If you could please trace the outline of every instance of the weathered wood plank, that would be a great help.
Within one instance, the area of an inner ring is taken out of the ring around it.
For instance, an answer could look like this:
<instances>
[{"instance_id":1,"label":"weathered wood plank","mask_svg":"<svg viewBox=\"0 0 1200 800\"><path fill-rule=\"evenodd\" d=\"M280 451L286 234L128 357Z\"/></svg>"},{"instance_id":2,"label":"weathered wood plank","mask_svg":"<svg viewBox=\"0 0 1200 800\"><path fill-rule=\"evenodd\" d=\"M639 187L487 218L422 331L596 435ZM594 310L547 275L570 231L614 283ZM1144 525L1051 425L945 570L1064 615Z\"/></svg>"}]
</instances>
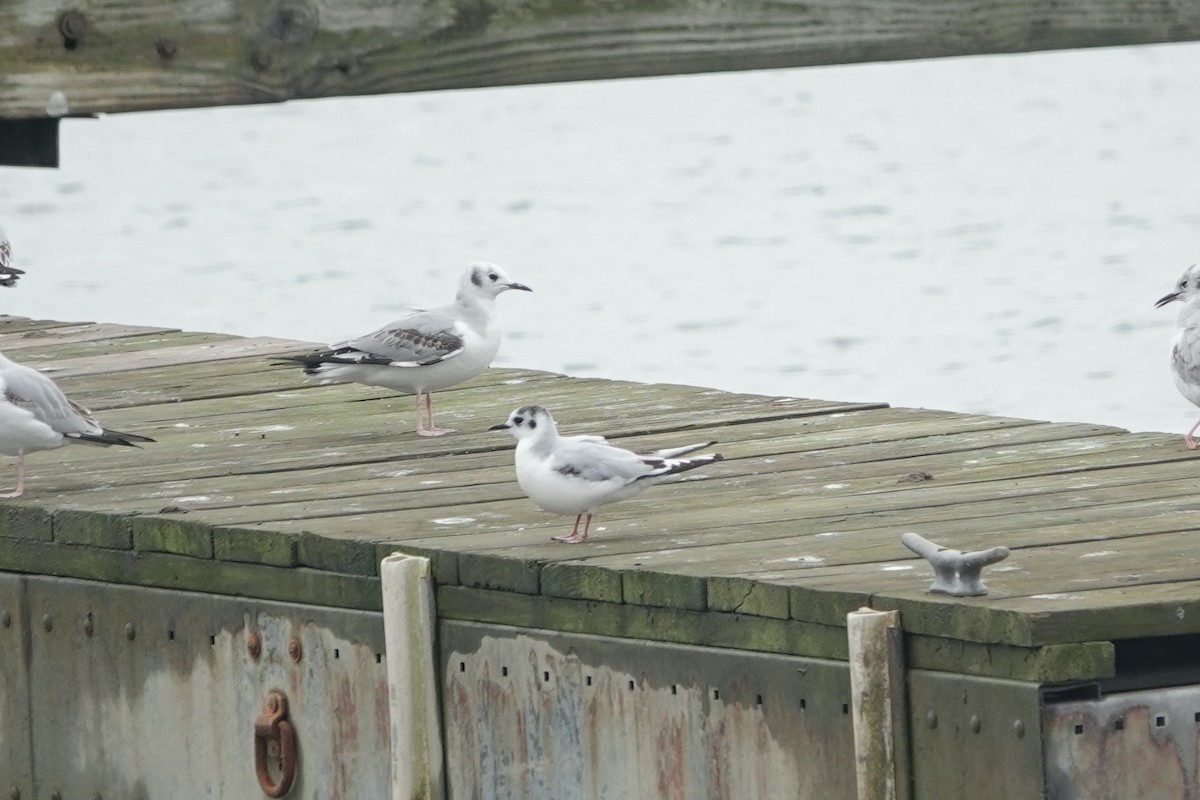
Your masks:
<instances>
[{"instance_id":1,"label":"weathered wood plank","mask_svg":"<svg viewBox=\"0 0 1200 800\"><path fill-rule=\"evenodd\" d=\"M27 358L30 351L54 346L60 343L74 343L178 333L180 329L125 325L106 323L86 323L80 325L38 329L24 332L7 332L0 335L0 351L8 352L23 351L21 358ZM216 337L227 338L236 338L227 335L209 334ZM188 334L192 336L206 334ZM36 357L42 357L39 353Z\"/></svg>"},{"instance_id":2,"label":"weathered wood plank","mask_svg":"<svg viewBox=\"0 0 1200 800\"><path fill-rule=\"evenodd\" d=\"M1134 10L1123 0L1067 0L1049 5L1033 0L1008 0L979 6L953 1L862 4L844 1L785 5L760 0L731 4L617 2L602 5L574 0L542 4L481 4L460 0L418 6L323 0L232 0L182 4L151 0L94 0L76 9L38 0L19 0L0 7L0 118L26 119L152 109L268 102L297 98L842 63L1200 39L1200 10L1192 3L1139 4Z\"/></svg>"},{"instance_id":3,"label":"weathered wood plank","mask_svg":"<svg viewBox=\"0 0 1200 800\"><path fill-rule=\"evenodd\" d=\"M252 338L233 338L199 344L179 345L161 348L43 361L30 365L55 378L120 373L156 367L186 365L258 356L264 357L289 353L295 350L296 343L291 340L268 337Z\"/></svg>"}]
</instances>

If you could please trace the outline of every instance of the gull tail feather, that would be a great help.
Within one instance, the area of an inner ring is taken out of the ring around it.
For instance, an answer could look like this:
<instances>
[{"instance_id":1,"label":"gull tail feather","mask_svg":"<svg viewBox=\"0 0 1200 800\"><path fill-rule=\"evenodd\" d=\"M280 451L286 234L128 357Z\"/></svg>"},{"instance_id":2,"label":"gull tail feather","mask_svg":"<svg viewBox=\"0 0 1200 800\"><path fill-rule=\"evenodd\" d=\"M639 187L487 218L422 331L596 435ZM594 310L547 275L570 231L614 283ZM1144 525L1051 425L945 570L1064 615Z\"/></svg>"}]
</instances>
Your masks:
<instances>
[{"instance_id":1,"label":"gull tail feather","mask_svg":"<svg viewBox=\"0 0 1200 800\"><path fill-rule=\"evenodd\" d=\"M140 435L105 429L99 434L76 433L66 434L67 437L80 442L102 446L119 445L125 446L138 447L138 442L145 443L154 443L154 439Z\"/></svg>"},{"instance_id":2,"label":"gull tail feather","mask_svg":"<svg viewBox=\"0 0 1200 800\"><path fill-rule=\"evenodd\" d=\"M663 466L654 472L639 478L636 480L657 479L684 472L724 460L723 456L719 453L706 455L688 459L677 459L673 458L663 459Z\"/></svg>"},{"instance_id":3,"label":"gull tail feather","mask_svg":"<svg viewBox=\"0 0 1200 800\"><path fill-rule=\"evenodd\" d=\"M716 440L708 442L654 451L651 455L658 458L667 459L675 458L693 452L710 447L716 443Z\"/></svg>"}]
</instances>

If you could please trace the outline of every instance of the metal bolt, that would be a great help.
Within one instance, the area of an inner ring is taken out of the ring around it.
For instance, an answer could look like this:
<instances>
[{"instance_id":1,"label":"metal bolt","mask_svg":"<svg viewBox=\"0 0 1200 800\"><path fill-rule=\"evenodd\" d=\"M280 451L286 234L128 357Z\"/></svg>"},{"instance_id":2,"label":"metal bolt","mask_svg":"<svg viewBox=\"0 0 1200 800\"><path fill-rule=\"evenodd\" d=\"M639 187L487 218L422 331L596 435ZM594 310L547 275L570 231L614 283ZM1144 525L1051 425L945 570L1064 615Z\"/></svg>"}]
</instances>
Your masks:
<instances>
[{"instance_id":1,"label":"metal bolt","mask_svg":"<svg viewBox=\"0 0 1200 800\"><path fill-rule=\"evenodd\" d=\"M300 662L302 655L302 648L300 640L295 637L288 640L287 650L289 657L295 662Z\"/></svg>"},{"instance_id":2,"label":"metal bolt","mask_svg":"<svg viewBox=\"0 0 1200 800\"><path fill-rule=\"evenodd\" d=\"M82 14L75 11L71 11L66 13L60 18L59 25L60 32L68 42L75 42L80 40L84 35L86 28L86 22Z\"/></svg>"},{"instance_id":3,"label":"metal bolt","mask_svg":"<svg viewBox=\"0 0 1200 800\"><path fill-rule=\"evenodd\" d=\"M8 794L8 800L20 800L21 793L19 788L14 786L11 789Z\"/></svg>"},{"instance_id":4,"label":"metal bolt","mask_svg":"<svg viewBox=\"0 0 1200 800\"><path fill-rule=\"evenodd\" d=\"M261 636L256 632L250 632L247 636L247 650L252 659L258 659L261 653Z\"/></svg>"},{"instance_id":5,"label":"metal bolt","mask_svg":"<svg viewBox=\"0 0 1200 800\"><path fill-rule=\"evenodd\" d=\"M161 37L156 40L155 48L156 52L160 57L168 59L174 57L177 51L177 46L174 40L166 37Z\"/></svg>"},{"instance_id":6,"label":"metal bolt","mask_svg":"<svg viewBox=\"0 0 1200 800\"><path fill-rule=\"evenodd\" d=\"M58 791L54 791L51 795L51 800L62 800L62 794Z\"/></svg>"},{"instance_id":7,"label":"metal bolt","mask_svg":"<svg viewBox=\"0 0 1200 800\"><path fill-rule=\"evenodd\" d=\"M92 796L92 800L103 800L102 796L99 792L95 792Z\"/></svg>"},{"instance_id":8,"label":"metal bolt","mask_svg":"<svg viewBox=\"0 0 1200 800\"><path fill-rule=\"evenodd\" d=\"M127 639L131 641L135 638L136 634L136 628L133 622L127 622L124 628L125 635Z\"/></svg>"},{"instance_id":9,"label":"metal bolt","mask_svg":"<svg viewBox=\"0 0 1200 800\"><path fill-rule=\"evenodd\" d=\"M53 627L53 622L51 616L47 614L43 616L42 623L43 627L46 632L50 632Z\"/></svg>"},{"instance_id":10,"label":"metal bolt","mask_svg":"<svg viewBox=\"0 0 1200 800\"><path fill-rule=\"evenodd\" d=\"M970 719L970 726L971 730L975 733L980 733L982 726L982 721L978 715L972 715Z\"/></svg>"},{"instance_id":11,"label":"metal bolt","mask_svg":"<svg viewBox=\"0 0 1200 800\"><path fill-rule=\"evenodd\" d=\"M94 634L94 623L92 613L88 612L84 618L83 631L88 638Z\"/></svg>"},{"instance_id":12,"label":"metal bolt","mask_svg":"<svg viewBox=\"0 0 1200 800\"><path fill-rule=\"evenodd\" d=\"M1025 723L1019 719L1014 721L1013 726L1014 732L1018 738L1023 738L1025 734Z\"/></svg>"},{"instance_id":13,"label":"metal bolt","mask_svg":"<svg viewBox=\"0 0 1200 800\"><path fill-rule=\"evenodd\" d=\"M270 68L272 61L270 53L264 50L256 49L251 53L250 62L254 70L258 72L265 72Z\"/></svg>"},{"instance_id":14,"label":"metal bolt","mask_svg":"<svg viewBox=\"0 0 1200 800\"><path fill-rule=\"evenodd\" d=\"M928 727L931 729L935 729L938 724L938 718L936 712L932 710L928 711L926 716Z\"/></svg>"},{"instance_id":15,"label":"metal bolt","mask_svg":"<svg viewBox=\"0 0 1200 800\"><path fill-rule=\"evenodd\" d=\"M6 610L0 616L0 624L5 628L11 627L12 622L12 616L10 612Z\"/></svg>"}]
</instances>

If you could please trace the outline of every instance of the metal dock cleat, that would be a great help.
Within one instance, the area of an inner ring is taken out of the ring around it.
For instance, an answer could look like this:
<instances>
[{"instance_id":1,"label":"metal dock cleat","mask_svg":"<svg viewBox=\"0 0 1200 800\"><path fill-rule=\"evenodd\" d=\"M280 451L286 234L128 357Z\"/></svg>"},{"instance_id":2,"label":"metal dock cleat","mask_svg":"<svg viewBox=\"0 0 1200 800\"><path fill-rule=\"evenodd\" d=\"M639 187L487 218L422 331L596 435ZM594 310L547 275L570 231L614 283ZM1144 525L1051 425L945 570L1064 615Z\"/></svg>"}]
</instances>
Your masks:
<instances>
[{"instance_id":1,"label":"metal dock cleat","mask_svg":"<svg viewBox=\"0 0 1200 800\"><path fill-rule=\"evenodd\" d=\"M1008 557L1010 550L1006 547L1000 546L978 551L964 552L947 548L930 541L913 532L907 532L901 535L901 542L909 549L928 561L935 571L935 577L929 588L929 592L960 596L973 596L986 595L988 591L982 581L981 574L983 567L999 562Z\"/></svg>"}]
</instances>

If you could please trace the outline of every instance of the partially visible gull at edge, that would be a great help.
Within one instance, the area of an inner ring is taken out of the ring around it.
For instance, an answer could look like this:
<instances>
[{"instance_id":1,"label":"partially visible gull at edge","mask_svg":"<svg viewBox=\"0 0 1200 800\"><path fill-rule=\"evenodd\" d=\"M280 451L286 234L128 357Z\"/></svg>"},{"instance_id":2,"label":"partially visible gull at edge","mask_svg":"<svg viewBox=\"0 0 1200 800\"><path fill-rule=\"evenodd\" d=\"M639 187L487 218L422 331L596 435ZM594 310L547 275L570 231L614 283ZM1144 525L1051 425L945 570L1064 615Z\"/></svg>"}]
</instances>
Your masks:
<instances>
[{"instance_id":1,"label":"partially visible gull at edge","mask_svg":"<svg viewBox=\"0 0 1200 800\"><path fill-rule=\"evenodd\" d=\"M576 516L572 533L551 538L556 541L574 544L586 542L594 510L600 506L631 497L669 476L701 467L723 459L719 453L687 458L681 456L711 446L714 441L639 454L608 443L603 437L589 435L561 436L549 411L541 406L529 405L513 410L505 423L494 426L490 430L508 430L518 441L515 453L517 480L522 489L538 506L549 512ZM579 521L586 514L585 531L578 532Z\"/></svg>"},{"instance_id":2,"label":"partially visible gull at edge","mask_svg":"<svg viewBox=\"0 0 1200 800\"><path fill-rule=\"evenodd\" d=\"M0 286L10 287L15 285L20 275L24 274L23 270L16 268L13 258L11 245L2 227L0 227Z\"/></svg>"},{"instance_id":3,"label":"partially visible gull at edge","mask_svg":"<svg viewBox=\"0 0 1200 800\"><path fill-rule=\"evenodd\" d=\"M532 291L529 287L514 281L497 265L486 262L472 262L462 276L455 302L429 310L414 308L406 315L373 332L304 356L285 357L284 362L302 364L305 374L322 382L354 382L387 388L416 395L416 434L423 436L438 436L455 431L436 427L433 417L431 393L469 380L486 370L498 352L501 334L495 307L495 297L508 290ZM428 428L421 417L422 395L428 420Z\"/></svg>"},{"instance_id":4,"label":"partially visible gull at edge","mask_svg":"<svg viewBox=\"0 0 1200 800\"><path fill-rule=\"evenodd\" d=\"M69 399L49 377L29 367L13 362L0 353L0 453L17 457L18 476L16 487L12 492L0 494L0 498L18 498L24 493L24 460L27 453L58 448L71 443L81 443L101 446L120 445L136 447L138 442L154 442L152 438L103 428L87 409Z\"/></svg>"},{"instance_id":5,"label":"partially visible gull at edge","mask_svg":"<svg viewBox=\"0 0 1200 800\"><path fill-rule=\"evenodd\" d=\"M1177 282L1172 292L1159 299L1155 305L1158 309L1177 300L1184 303L1177 316L1176 330L1171 346L1171 361L1173 378L1180 393L1194 405L1200 406L1200 263L1189 267ZM1186 447L1193 450L1200 446L1192 437L1200 423L1200 418L1184 436Z\"/></svg>"}]
</instances>

